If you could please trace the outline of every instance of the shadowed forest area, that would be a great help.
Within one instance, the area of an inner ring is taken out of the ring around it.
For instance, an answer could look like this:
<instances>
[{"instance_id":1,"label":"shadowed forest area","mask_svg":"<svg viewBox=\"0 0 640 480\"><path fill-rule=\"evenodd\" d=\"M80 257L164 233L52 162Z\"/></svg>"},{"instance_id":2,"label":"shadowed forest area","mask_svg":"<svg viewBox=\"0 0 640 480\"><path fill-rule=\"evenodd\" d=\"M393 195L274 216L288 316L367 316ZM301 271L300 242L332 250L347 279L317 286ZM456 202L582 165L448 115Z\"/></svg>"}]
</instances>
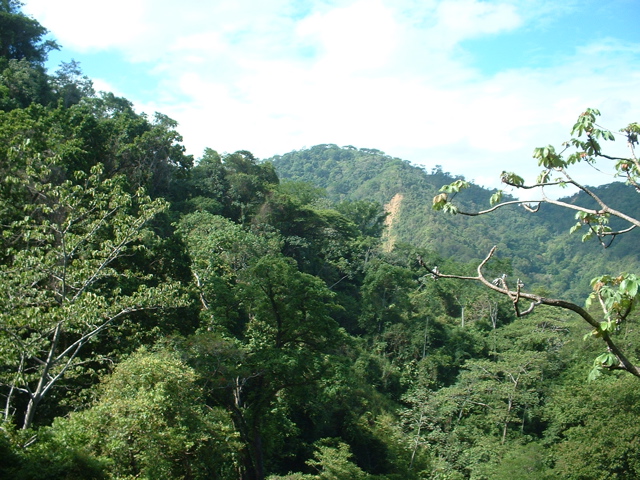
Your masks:
<instances>
[{"instance_id":1,"label":"shadowed forest area","mask_svg":"<svg viewBox=\"0 0 640 480\"><path fill-rule=\"evenodd\" d=\"M572 183L561 176L576 162L612 161L623 182L588 188L559 201L543 201L533 214L505 193L486 190L438 167L429 172L377 150L325 144L263 160L246 151L223 153L207 148L197 160L186 154L176 122L165 115L137 113L128 99L95 90L76 62L63 63L54 74L44 68L48 53L59 46L45 39L47 29L21 12L19 1L0 1L0 395L0 477L10 479L400 479L634 479L640 477L639 375L638 288L638 162L636 158L609 158L600 145L612 134L595 124L596 110L580 115L567 154L547 147L535 151L543 173L538 184ZM520 176L504 172L503 183L516 189L526 187ZM622 131L633 148L637 142L637 123Z\"/></svg>"}]
</instances>

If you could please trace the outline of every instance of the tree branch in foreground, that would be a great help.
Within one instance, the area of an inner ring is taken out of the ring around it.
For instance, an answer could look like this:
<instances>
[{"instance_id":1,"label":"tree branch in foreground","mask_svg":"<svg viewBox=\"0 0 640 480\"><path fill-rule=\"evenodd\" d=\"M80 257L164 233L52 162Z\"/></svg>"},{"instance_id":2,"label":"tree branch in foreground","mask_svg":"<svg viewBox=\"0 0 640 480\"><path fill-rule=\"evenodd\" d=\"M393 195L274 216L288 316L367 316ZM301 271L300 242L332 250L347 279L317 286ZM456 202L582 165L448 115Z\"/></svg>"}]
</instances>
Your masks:
<instances>
[{"instance_id":1,"label":"tree branch in foreground","mask_svg":"<svg viewBox=\"0 0 640 480\"><path fill-rule=\"evenodd\" d=\"M640 379L640 368L636 367L623 353L612 339L608 330L602 328L601 323L597 320L583 308L574 303L560 299L547 298L539 295L521 291L524 285L518 278L514 289L510 288L505 275L490 281L484 275L482 270L498 249L495 245L477 268L478 276L468 276L445 274L440 272L435 268L430 270L426 267L433 279L444 278L472 281L477 281L494 291L507 296L511 299L517 316L521 317L533 312L537 305L546 305L572 311L576 313L594 329L593 335L602 338L606 345L609 353L615 356L616 362L602 362L600 367L609 370L624 370ZM523 311L520 304L521 301L530 301L529 306Z\"/></svg>"}]
</instances>

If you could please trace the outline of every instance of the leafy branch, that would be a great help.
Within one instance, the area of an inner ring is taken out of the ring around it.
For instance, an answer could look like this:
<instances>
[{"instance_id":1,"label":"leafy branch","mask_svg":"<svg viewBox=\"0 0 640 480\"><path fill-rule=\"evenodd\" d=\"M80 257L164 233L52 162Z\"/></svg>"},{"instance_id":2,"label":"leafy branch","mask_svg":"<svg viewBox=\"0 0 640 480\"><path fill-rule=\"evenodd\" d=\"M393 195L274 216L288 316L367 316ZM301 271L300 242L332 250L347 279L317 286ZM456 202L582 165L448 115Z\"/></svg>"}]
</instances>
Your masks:
<instances>
[{"instance_id":1,"label":"leafy branch","mask_svg":"<svg viewBox=\"0 0 640 480\"><path fill-rule=\"evenodd\" d=\"M594 165L599 158L615 162L616 177L623 178L640 193L640 163L635 152L640 128L639 123L632 123L619 131L626 137L630 153L629 159L603 154L600 141L615 141L614 133L597 125L596 119L601 113L595 109L588 109L580 115L571 132L575 136L563 144L563 149L559 152L551 145L534 149L533 156L543 168L535 183L527 184L521 176L511 172L503 172L500 177L503 184L518 189L539 189L539 198L525 202L518 200L503 200L504 191L499 190L490 197L491 208L475 212L466 212L452 202L456 194L471 185L468 181L458 180L441 188L441 192L433 200L434 209L456 214L471 216L485 215L507 206L518 205L533 213L538 212L541 204L550 204L575 212L576 222L569 233L586 228L586 233L582 237L583 242L595 237L603 247L607 248L617 236L628 233L640 226L640 219L613 207L604 201L591 189L573 178L568 172L570 166L583 162ZM532 312L539 305L547 305L573 311L594 328L587 336L601 338L607 346L607 351L595 359L590 378L596 378L603 370L624 370L639 378L640 371L624 354L611 338L634 309L639 300L640 278L633 274L624 273L614 277L605 274L590 281L593 291L586 303L587 309L597 300L602 310L605 321L596 320L586 309L565 300L547 298L523 291L523 283L518 279L515 285L508 285L505 275L490 282L483 274L482 269L495 253L495 246L478 267L478 275L473 277L443 274L436 270L431 271L432 277L478 281L494 291L509 297L512 301L517 315L522 316ZM574 186L597 204L594 209L549 197L544 190L547 186ZM612 217L622 220L627 226L614 230L608 225ZM530 301L529 306L523 311L520 305L521 301Z\"/></svg>"},{"instance_id":2,"label":"leafy branch","mask_svg":"<svg viewBox=\"0 0 640 480\"><path fill-rule=\"evenodd\" d=\"M445 278L480 282L486 287L510 298L517 316L522 317L532 313L537 306L544 305L560 308L574 312L594 328L588 335L600 338L604 341L608 349L606 360L602 355L596 359L596 368L604 368L608 370L625 370L640 379L640 369L631 362L613 340L610 335L616 330L611 325L611 320L602 322L593 317L586 309L572 302L560 299L550 298L523 291L524 285L520 279L516 280L515 285L509 285L506 274L491 281L484 276L483 269L496 252L498 246L494 246L489 253L478 266L476 276L468 276L442 273L437 269L428 269L432 278L436 279ZM624 311L624 315L618 315L617 325L627 317L635 304L640 283L640 279L634 276L628 276L618 282L623 293L615 292L610 286L600 282L594 295L606 298L603 302L605 312L610 316L614 312ZM522 301L528 301L529 305L523 310Z\"/></svg>"}]
</instances>

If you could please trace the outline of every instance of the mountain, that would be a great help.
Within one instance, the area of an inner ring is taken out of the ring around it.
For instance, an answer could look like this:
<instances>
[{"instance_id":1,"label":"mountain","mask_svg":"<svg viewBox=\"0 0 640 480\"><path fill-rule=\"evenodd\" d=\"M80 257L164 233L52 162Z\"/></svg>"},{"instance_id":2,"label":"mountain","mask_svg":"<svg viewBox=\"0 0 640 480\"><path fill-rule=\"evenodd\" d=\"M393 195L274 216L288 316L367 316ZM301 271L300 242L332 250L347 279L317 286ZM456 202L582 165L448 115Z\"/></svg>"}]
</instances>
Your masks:
<instances>
[{"instance_id":1,"label":"mountain","mask_svg":"<svg viewBox=\"0 0 640 480\"><path fill-rule=\"evenodd\" d=\"M571 211L551 205L542 205L538 213L533 214L517 206L503 208L488 215L473 217L446 214L432 210L432 200L442 186L464 177L445 172L438 166L429 172L404 160L384 154L381 150L323 144L269 158L281 179L307 182L324 189L329 200L372 200L385 205L389 212L387 238L389 248L397 241L432 250L443 256L476 265L494 245L498 246L497 256L510 262L508 274L525 279L529 286L549 295L563 295L575 300L583 299L590 289L588 280L603 273L615 274L640 267L633 247L638 241L638 232L620 236L606 250L594 240L582 243L580 234L569 235L569 230L576 222ZM633 215L640 213L640 198L630 186L617 182L592 189L603 199ZM489 198L496 192L473 184L458 194L455 202L468 212L489 208ZM568 202L591 206L592 199L581 193L563 199Z\"/></svg>"}]
</instances>

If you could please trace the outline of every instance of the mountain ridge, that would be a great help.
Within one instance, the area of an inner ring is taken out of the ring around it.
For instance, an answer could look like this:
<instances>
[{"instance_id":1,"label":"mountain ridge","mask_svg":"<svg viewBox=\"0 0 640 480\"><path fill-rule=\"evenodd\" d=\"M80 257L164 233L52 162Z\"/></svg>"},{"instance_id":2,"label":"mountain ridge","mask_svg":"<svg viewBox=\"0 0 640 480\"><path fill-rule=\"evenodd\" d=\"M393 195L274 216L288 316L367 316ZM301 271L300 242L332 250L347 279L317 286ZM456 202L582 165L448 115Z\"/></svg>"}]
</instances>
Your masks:
<instances>
[{"instance_id":1,"label":"mountain ridge","mask_svg":"<svg viewBox=\"0 0 640 480\"><path fill-rule=\"evenodd\" d=\"M509 261L515 275L527 277L539 291L565 294L574 299L583 298L589 291L588 279L603 273L617 274L622 270L640 266L637 258L631 254L633 243L638 241L638 231L617 238L610 248L604 249L595 242L582 243L579 235L569 235L569 230L575 221L571 212L552 205L541 205L539 213L533 214L516 207L506 207L481 217L453 216L432 210L432 200L442 186L465 177L444 171L440 165L430 171L376 149L321 144L310 148L268 158L281 179L307 182L324 189L328 198L333 201L354 200L371 200L387 206L398 194L403 200L395 206L394 223L386 241L393 237L393 243L404 243L434 251L440 255L473 265L478 263L494 245L498 245L498 256ZM606 201L621 204L629 213L640 212L640 203L635 195L629 195L631 187L618 182L592 188ZM485 188L471 183L470 187L456 195L456 203L470 212L489 208L489 197L498 190ZM570 203L589 201L584 194L575 194L563 199Z\"/></svg>"}]
</instances>

